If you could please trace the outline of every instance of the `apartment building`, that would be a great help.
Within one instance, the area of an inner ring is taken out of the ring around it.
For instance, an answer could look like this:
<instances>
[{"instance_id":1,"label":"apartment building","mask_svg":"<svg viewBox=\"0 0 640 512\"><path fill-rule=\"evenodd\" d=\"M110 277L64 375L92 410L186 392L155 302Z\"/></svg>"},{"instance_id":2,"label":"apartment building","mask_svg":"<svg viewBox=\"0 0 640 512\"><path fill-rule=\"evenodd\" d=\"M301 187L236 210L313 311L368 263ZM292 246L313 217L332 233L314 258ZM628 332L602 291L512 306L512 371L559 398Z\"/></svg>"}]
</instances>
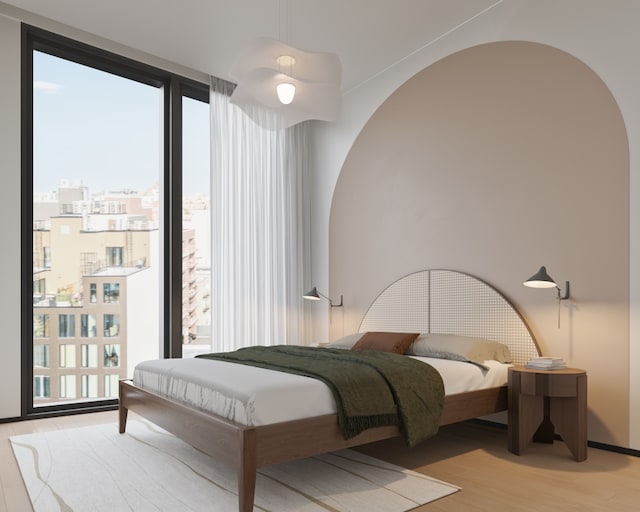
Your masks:
<instances>
[{"instance_id":1,"label":"apartment building","mask_svg":"<svg viewBox=\"0 0 640 512\"><path fill-rule=\"evenodd\" d=\"M75 401L117 397L118 380L131 374L133 366L142 359L158 357L159 309L155 301L159 301L159 235L154 193L144 196L111 194L90 200L84 187L61 187L57 193L40 202L34 202L33 306L34 402L36 406ZM183 293L187 299L187 318L192 318L186 328L195 332L197 320L197 280L191 277L195 271L195 242L193 230L185 230L185 248L192 248L184 254L186 267Z\"/></svg>"}]
</instances>

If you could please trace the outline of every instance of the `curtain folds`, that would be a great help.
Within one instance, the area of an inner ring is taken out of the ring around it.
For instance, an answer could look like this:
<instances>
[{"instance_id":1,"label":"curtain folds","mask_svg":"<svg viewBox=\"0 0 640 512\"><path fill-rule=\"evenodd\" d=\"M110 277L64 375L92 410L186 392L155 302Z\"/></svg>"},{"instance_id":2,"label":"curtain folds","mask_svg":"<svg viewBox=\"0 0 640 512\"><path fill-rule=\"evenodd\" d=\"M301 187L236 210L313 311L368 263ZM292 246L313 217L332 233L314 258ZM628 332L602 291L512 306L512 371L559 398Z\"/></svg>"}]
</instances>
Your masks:
<instances>
[{"instance_id":1,"label":"curtain folds","mask_svg":"<svg viewBox=\"0 0 640 512\"><path fill-rule=\"evenodd\" d=\"M210 90L212 190L212 350L227 351L253 345L297 344L303 341L303 308L302 301L305 261L304 226L308 218L308 203L303 201L308 164L306 122L284 130L269 131L262 128L229 100L234 85L213 77ZM265 110L258 115L270 116Z\"/></svg>"}]
</instances>

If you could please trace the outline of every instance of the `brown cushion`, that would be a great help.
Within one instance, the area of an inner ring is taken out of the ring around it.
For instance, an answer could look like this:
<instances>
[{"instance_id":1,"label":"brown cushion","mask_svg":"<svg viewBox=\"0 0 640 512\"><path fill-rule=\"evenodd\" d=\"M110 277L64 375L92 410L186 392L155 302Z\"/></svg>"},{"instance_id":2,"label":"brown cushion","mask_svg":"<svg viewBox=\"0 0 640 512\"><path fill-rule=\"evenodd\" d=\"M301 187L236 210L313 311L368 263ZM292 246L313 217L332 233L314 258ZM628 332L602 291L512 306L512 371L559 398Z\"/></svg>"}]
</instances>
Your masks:
<instances>
[{"instance_id":1,"label":"brown cushion","mask_svg":"<svg viewBox=\"0 0 640 512\"><path fill-rule=\"evenodd\" d=\"M355 344L351 350L374 350L388 352L392 352L398 354L404 354L408 348L418 336L419 333L376 332L375 332L366 332Z\"/></svg>"}]
</instances>

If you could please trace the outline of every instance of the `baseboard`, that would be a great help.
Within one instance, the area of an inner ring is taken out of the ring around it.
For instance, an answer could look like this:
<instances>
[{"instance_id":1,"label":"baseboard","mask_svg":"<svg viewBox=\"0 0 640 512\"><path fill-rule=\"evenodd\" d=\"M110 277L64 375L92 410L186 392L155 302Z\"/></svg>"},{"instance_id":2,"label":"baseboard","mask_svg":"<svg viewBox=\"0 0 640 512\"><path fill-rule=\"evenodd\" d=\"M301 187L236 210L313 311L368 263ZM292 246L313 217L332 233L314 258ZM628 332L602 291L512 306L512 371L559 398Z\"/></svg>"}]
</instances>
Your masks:
<instances>
[{"instance_id":1,"label":"baseboard","mask_svg":"<svg viewBox=\"0 0 640 512\"><path fill-rule=\"evenodd\" d=\"M22 420L26 418L19 417L15 417L13 418L0 418L0 424L17 422Z\"/></svg>"},{"instance_id":2,"label":"baseboard","mask_svg":"<svg viewBox=\"0 0 640 512\"><path fill-rule=\"evenodd\" d=\"M601 443L593 441L588 441L588 446L594 448L623 454L638 457L640 457L640 450L637 450L604 443Z\"/></svg>"},{"instance_id":3,"label":"baseboard","mask_svg":"<svg viewBox=\"0 0 640 512\"><path fill-rule=\"evenodd\" d=\"M640 457L640 450L632 449L609 444L592 441L588 441L587 443L589 447L637 457ZM507 430L507 425L505 424L482 419L470 419L467 423L477 424L501 430ZM554 435L557 440L561 440L561 437L557 434Z\"/></svg>"}]
</instances>

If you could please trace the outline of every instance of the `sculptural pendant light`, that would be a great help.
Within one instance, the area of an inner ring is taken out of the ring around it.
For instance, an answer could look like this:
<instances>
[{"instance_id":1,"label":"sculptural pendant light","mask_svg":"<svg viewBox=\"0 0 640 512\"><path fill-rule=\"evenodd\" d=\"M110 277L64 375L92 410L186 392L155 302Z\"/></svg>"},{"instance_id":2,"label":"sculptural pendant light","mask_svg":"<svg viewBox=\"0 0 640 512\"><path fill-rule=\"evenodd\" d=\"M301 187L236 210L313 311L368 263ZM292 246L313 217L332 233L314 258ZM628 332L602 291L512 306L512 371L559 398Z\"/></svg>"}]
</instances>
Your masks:
<instances>
[{"instance_id":1,"label":"sculptural pendant light","mask_svg":"<svg viewBox=\"0 0 640 512\"><path fill-rule=\"evenodd\" d=\"M279 101L283 104L286 105L290 104L293 100L295 96L295 85L289 82L280 82L276 87L276 89Z\"/></svg>"},{"instance_id":2,"label":"sculptural pendant light","mask_svg":"<svg viewBox=\"0 0 640 512\"><path fill-rule=\"evenodd\" d=\"M309 119L332 121L336 119L341 98L341 64L336 54L305 51L271 38L259 38L253 42L245 52L237 58L230 71L231 77L237 84L230 101L241 108L258 123L267 128L285 128ZM275 115L269 117L261 115L261 109L266 109Z\"/></svg>"},{"instance_id":3,"label":"sculptural pendant light","mask_svg":"<svg viewBox=\"0 0 640 512\"><path fill-rule=\"evenodd\" d=\"M289 105L295 97L296 88L294 83L284 81L277 84L276 89L277 95L280 102L285 105ZM295 58L289 55L282 55L278 57L277 62L280 68L288 68L289 72L289 75L292 75L293 66L295 63Z\"/></svg>"}]
</instances>

